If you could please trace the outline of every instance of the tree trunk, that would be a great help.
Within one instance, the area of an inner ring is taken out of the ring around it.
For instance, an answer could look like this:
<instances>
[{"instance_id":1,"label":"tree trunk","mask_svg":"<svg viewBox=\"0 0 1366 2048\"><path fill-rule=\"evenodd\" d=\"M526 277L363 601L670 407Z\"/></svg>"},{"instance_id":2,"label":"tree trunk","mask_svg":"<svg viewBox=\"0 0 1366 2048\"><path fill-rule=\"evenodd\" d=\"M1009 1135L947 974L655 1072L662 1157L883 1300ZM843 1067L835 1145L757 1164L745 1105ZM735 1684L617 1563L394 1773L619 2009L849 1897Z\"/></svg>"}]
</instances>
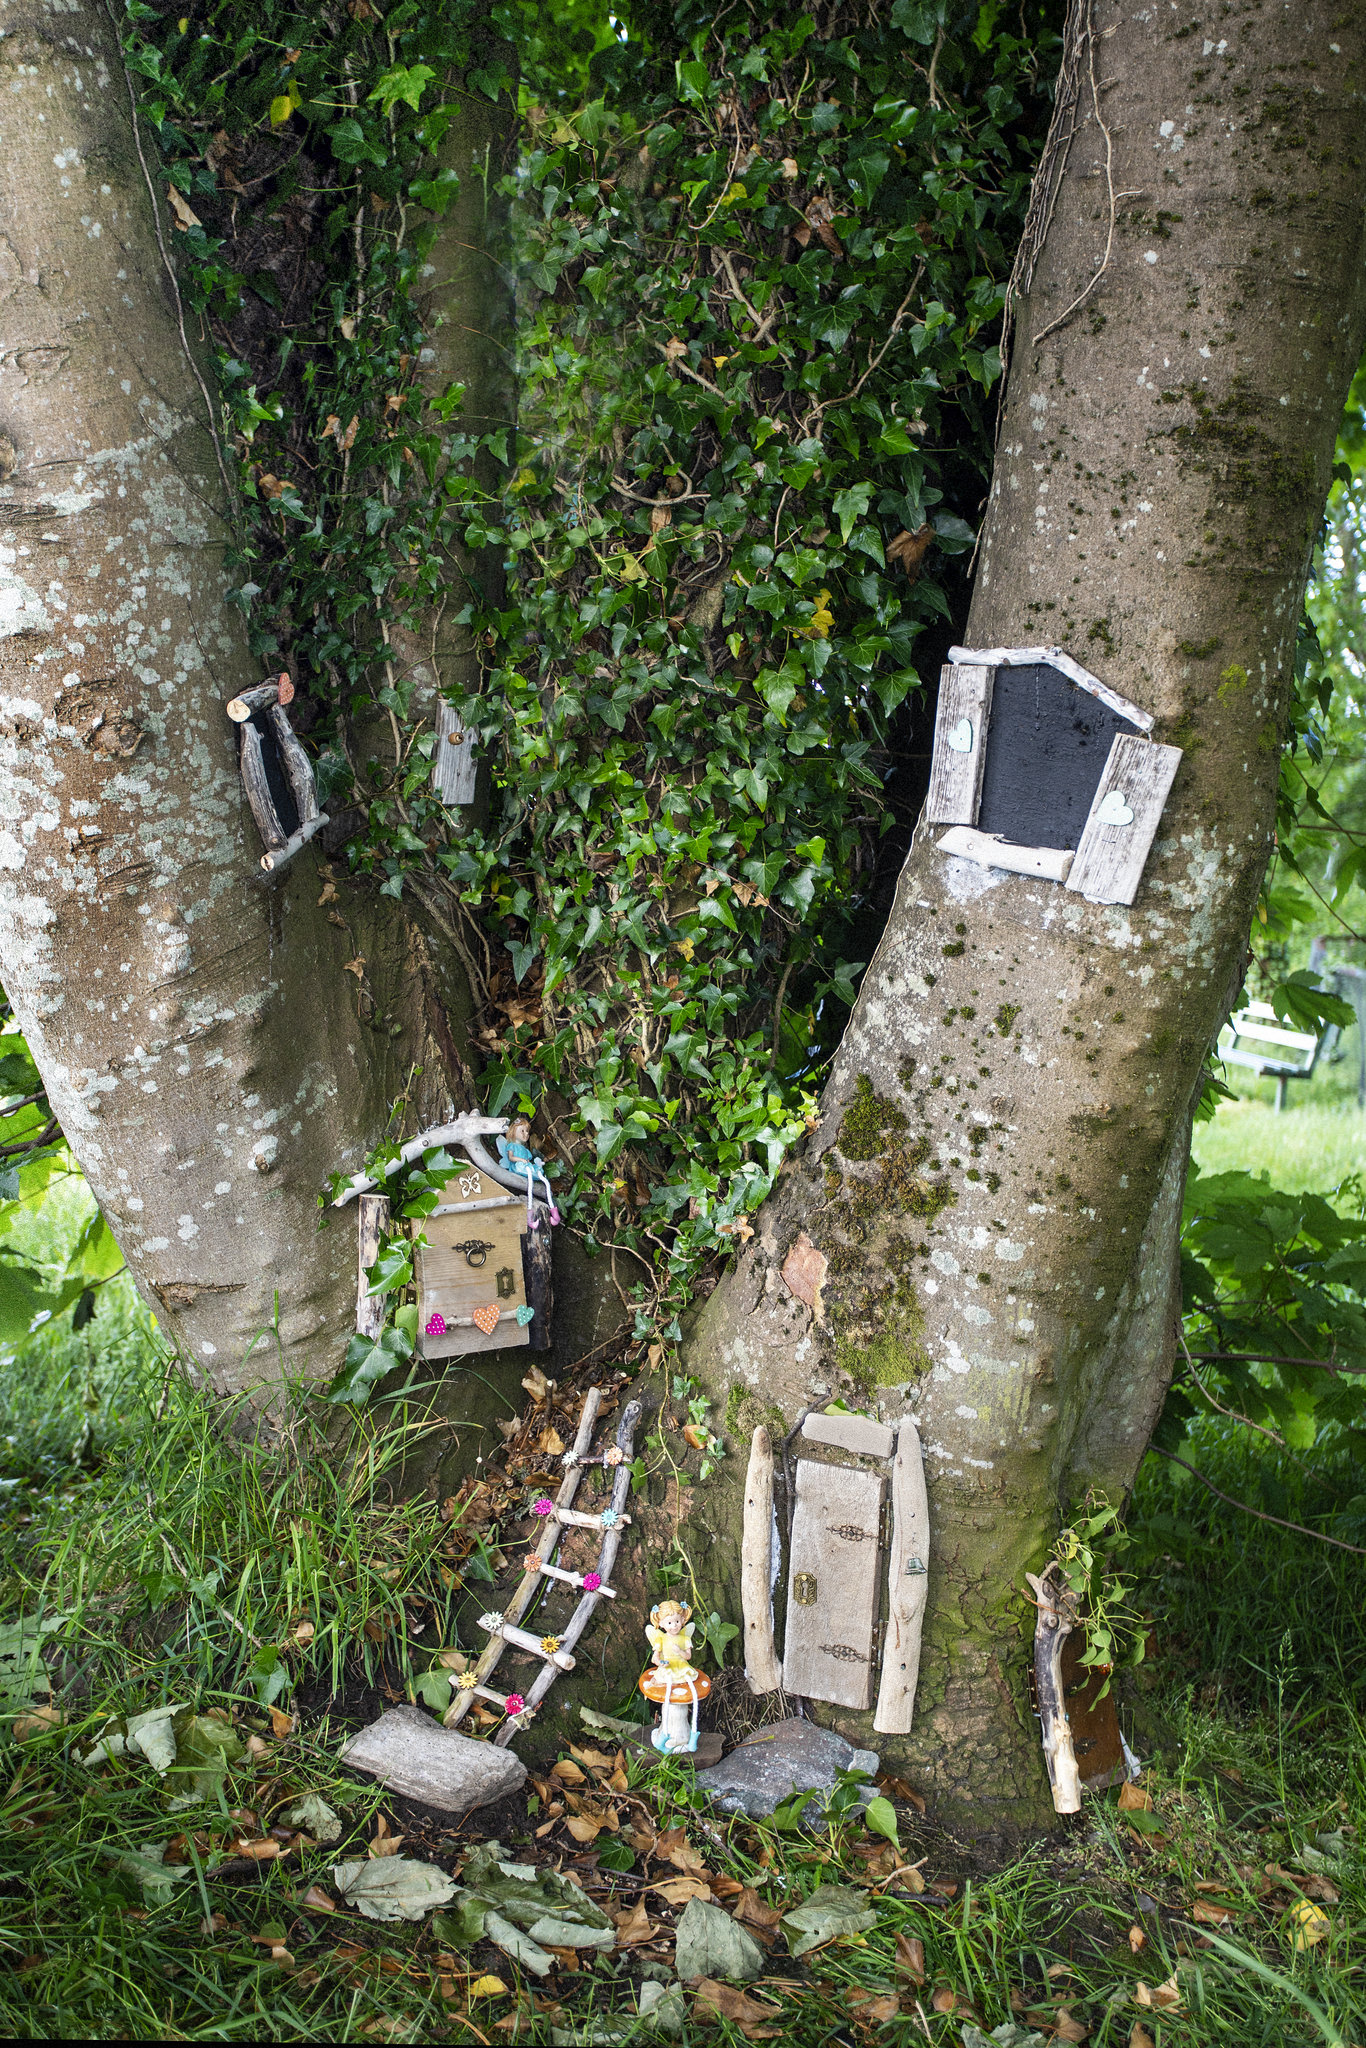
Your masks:
<instances>
[{"instance_id":1,"label":"tree trunk","mask_svg":"<svg viewBox=\"0 0 1366 2048\"><path fill-rule=\"evenodd\" d=\"M1153 736L1184 755L1133 907L1097 906L1051 883L947 858L922 820L824 1098L820 1125L762 1213L753 1244L704 1309L687 1351L733 1447L718 1477L694 1487L682 1537L712 1604L738 1622L739 1545L748 1430L764 1422L778 1443L802 1410L837 1396L891 1420L913 1415L925 1446L930 1510L929 1602L913 1733L875 1737L868 1714L814 1710L916 1777L944 1810L1037 1822L1049 1813L1044 1763L1024 1681L1032 1629L1023 1572L1041 1567L1066 1507L1090 1486L1124 1496L1164 1400L1180 1303L1177 1246L1192 1104L1206 1050L1241 983L1249 920L1271 841L1296 631L1342 403L1366 337L1360 75L1366 24L1321 5L1255 3L1193 21L1166 11L1074 6L1058 108L1021 265L1012 362L968 637L973 648L1056 643L1156 718ZM802 1231L806 1281L782 1271Z\"/></svg>"},{"instance_id":2,"label":"tree trunk","mask_svg":"<svg viewBox=\"0 0 1366 2048\"><path fill-rule=\"evenodd\" d=\"M150 1304L199 1374L220 1390L334 1371L355 1316L355 1214L320 1235L316 1200L333 1168L353 1169L379 1135L412 1062L424 1067L420 1110L435 1120L464 1099L458 1038L470 998L450 951L390 902L348 886L325 908L315 848L304 848L274 889L262 886L259 837L244 803L227 700L259 680L224 568L235 490L213 432L218 406L175 290L168 218L157 219L150 145L140 146L111 15L93 4L56 15L28 1L13 11L4 46L10 119L0 235L0 290L9 323L0 373L5 551L0 557L0 654L3 715L0 970L68 1138Z\"/></svg>"}]
</instances>

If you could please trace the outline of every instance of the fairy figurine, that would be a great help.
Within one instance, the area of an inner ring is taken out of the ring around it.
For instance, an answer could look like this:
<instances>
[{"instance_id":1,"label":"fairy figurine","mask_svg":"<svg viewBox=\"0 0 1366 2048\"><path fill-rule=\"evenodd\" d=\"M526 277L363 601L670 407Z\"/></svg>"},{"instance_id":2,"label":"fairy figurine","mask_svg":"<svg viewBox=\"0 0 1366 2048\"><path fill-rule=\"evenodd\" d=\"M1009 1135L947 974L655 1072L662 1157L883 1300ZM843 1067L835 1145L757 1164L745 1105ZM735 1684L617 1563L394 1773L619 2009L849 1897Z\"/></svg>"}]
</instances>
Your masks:
<instances>
[{"instance_id":1,"label":"fairy figurine","mask_svg":"<svg viewBox=\"0 0 1366 2048\"><path fill-rule=\"evenodd\" d=\"M558 1225L561 1219L546 1174L544 1158L532 1150L530 1145L531 1119L519 1113L510 1120L505 1134L497 1138L497 1150L502 1164L509 1172L526 1180L528 1229L538 1230L539 1222L534 1210L533 1199L535 1181L539 1178L543 1185L551 1224Z\"/></svg>"},{"instance_id":2,"label":"fairy figurine","mask_svg":"<svg viewBox=\"0 0 1366 2048\"><path fill-rule=\"evenodd\" d=\"M692 1646L694 1630L690 1608L684 1603L667 1601L652 1608L646 1634L653 1654L651 1676L671 1682L697 1681L700 1675L692 1660Z\"/></svg>"}]
</instances>

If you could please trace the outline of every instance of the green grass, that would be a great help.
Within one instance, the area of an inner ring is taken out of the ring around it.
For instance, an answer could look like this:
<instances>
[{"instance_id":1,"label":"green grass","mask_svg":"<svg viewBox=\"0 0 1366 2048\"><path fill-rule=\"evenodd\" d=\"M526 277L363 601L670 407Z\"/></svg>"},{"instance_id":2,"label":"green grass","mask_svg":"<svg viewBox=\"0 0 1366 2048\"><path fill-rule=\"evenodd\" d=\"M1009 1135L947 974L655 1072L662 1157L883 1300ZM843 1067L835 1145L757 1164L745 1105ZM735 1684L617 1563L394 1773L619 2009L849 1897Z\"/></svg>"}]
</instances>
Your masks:
<instances>
[{"instance_id":1,"label":"green grass","mask_svg":"<svg viewBox=\"0 0 1366 2048\"><path fill-rule=\"evenodd\" d=\"M96 1317L79 1333L65 1315L0 1364L0 1623L49 1617L55 1728L26 1726L22 1688L0 1704L0 2033L10 2039L594 2041L634 2026L642 1966L668 1971L677 1910L648 1888L677 1874L644 1848L656 1830L687 1829L727 1906L741 1884L783 1909L826 1880L867 1888L879 1918L867 1935L791 1962L779 1941L751 1994L770 2009L757 2023L808 2048L962 2048L971 2024L1054 2040L1064 2010L1097 2048L1134 2048L1142 2025L1157 2048L1285 2048L1366 2043L1366 1616L1361 1559L1232 1509L1156 1455L1146 1459L1129 1515L1140 1602L1154 1617L1154 1654L1123 1690L1123 1715L1155 1803L1152 1819L1126 1820L1112 1790L1054 1836L1018 1854L952 1836L900 1803L901 1859L921 1866L927 1892L876 1889L882 1843L847 1817L815 1840L712 1814L682 1766L625 1764L628 1791L595 1788L635 1841L630 1870L597 1869L545 1797L503 1808L493 1821L510 1851L570 1867L616 1915L646 1899L656 1939L537 1982L488 1945L453 1954L430 1923L381 1925L316 1905L338 1859L366 1855L383 1819L409 1853L452 1870L484 1822L454 1829L349 1777L338 1761L347 1729L405 1693L436 1647L454 1645L464 1578L485 1576L494 1532L442 1521L434 1502L398 1500L395 1481L422 1419L362 1420L344 1447L307 1407L216 1409L172 1375L152 1322L124 1278L102 1288ZM1359 1432L1335 1424L1322 1433L1310 1469L1209 1415L1192 1423L1186 1454L1224 1492L1258 1510L1366 1545L1366 1484ZM1366 1121L1329 1099L1325 1090L1281 1117L1245 1096L1196 1133L1202 1165L1267 1167L1283 1184L1324 1187L1358 1169ZM179 1806L145 1761L80 1762L107 1721L164 1702L228 1720L246 1753ZM305 1793L320 1793L342 1818L342 1840L257 1864L233 1849L271 1826ZM57 1258L83 1218L75 1189L28 1225L34 1255ZM1328 1938L1297 1952L1288 1914L1301 1890L1329 1883ZM126 1859L169 1840L183 1878L149 1892ZM1138 2003L1138 1984L1175 1986L1179 2008ZM729 2020L705 2023L706 2039L738 2044L745 2035ZM923 1982L905 1973L906 1942L924 1944ZM1231 1916L1221 1927L1190 1918L1212 1899Z\"/></svg>"},{"instance_id":2,"label":"green grass","mask_svg":"<svg viewBox=\"0 0 1366 2048\"><path fill-rule=\"evenodd\" d=\"M16 1704L0 1717L0 1841L0 2028L6 2038L548 2040L553 2027L579 2040L634 2016L642 1958L667 1969L677 1911L644 1887L676 1873L637 1852L632 1871L577 1870L618 1913L647 1896L658 1939L537 1983L488 1946L453 1956L427 1924L386 1926L301 1905L341 1856L366 1853L382 1814L415 1855L450 1866L481 1829L448 1830L347 1777L337 1761L347 1721L329 1699L344 1688L365 1719L382 1706L380 1648L400 1689L430 1643L453 1640L451 1559L466 1542L424 1502L378 1506L404 1438L370 1429L341 1469L316 1426L299 1416L269 1437L239 1408L234 1431L175 1379L159 1416L164 1372L142 1312L128 1296L105 1303L88 1333L42 1332L0 1384L8 1485L0 1530L4 1616L61 1613L60 1728L15 1740ZM1366 1904L1366 1769L1362 1746L1366 1652L1359 1561L1238 1516L1155 1458L1147 1460L1133 1515L1160 1647L1126 1710L1160 1817L1161 1837L1136 1834L1107 1795L1054 1839L996 1861L900 1807L902 1851L939 1889L875 1894L877 1927L792 1964L779 1944L755 1993L781 2033L803 2044L960 2043L970 2012L987 2032L1013 2021L1053 2039L1043 2015L1066 2007L1097 2048L1123 2048L1138 2020L1161 2048L1277 2048L1366 2038L1360 1939ZM678 1765L642 1777L631 1763L622 1827L689 1829L714 1877L788 1907L822 1880L871 1885L882 1845L850 1820L819 1841L711 1816ZM91 1769L78 1760L109 1715L179 1701L227 1716L255 1750L192 1806L173 1809L150 1767L125 1760ZM1273 1512L1355 1528L1354 1464L1344 1447L1312 1479L1201 1422L1192 1457L1224 1490ZM1266 1865L1292 1870L1324 1834L1337 1843L1330 1939L1297 1955L1284 1916L1295 1893L1266 1880ZM343 1818L343 1840L258 1866L231 1855L235 1838L267 1827L306 1791L321 1793ZM508 1848L562 1862L584 1852L543 1809L499 1817ZM159 1898L120 1859L182 1835L195 1845L187 1875ZM302 1699L301 1724L281 1738L263 1700L277 1680L253 1668L263 1647L281 1659L277 1712ZM1188 1916L1210 1882L1234 1914L1212 1949ZM898 1935L924 1944L924 1983L897 1974ZM1134 1992L1176 1979L1182 2009L1152 2012ZM895 2018L868 2019L868 1997L896 2000ZM707 2038L743 2039L730 2020ZM504 1990L473 1993L487 1971Z\"/></svg>"}]
</instances>

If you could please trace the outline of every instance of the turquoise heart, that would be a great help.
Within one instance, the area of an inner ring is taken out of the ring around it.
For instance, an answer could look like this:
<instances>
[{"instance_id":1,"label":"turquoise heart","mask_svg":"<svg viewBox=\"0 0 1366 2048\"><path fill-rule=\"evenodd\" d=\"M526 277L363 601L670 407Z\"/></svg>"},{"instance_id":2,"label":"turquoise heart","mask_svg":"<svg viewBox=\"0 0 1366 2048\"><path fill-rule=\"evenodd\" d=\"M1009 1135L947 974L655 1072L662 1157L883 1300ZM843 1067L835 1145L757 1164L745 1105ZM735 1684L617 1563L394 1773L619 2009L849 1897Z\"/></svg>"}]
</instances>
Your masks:
<instances>
[{"instance_id":1,"label":"turquoise heart","mask_svg":"<svg viewBox=\"0 0 1366 2048\"><path fill-rule=\"evenodd\" d=\"M529 1305L519 1305L515 1312L517 1323L522 1326L526 1326L533 1320L535 1312L533 1307Z\"/></svg>"}]
</instances>

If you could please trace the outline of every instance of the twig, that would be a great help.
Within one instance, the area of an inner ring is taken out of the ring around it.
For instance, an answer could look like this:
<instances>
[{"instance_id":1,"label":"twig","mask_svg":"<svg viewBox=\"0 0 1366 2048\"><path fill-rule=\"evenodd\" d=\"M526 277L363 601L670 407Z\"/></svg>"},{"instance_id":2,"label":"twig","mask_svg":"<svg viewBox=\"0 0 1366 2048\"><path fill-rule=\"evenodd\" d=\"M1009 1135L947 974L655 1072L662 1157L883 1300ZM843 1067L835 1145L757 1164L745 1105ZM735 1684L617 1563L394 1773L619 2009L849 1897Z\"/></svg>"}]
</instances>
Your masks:
<instances>
[{"instance_id":1,"label":"twig","mask_svg":"<svg viewBox=\"0 0 1366 2048\"><path fill-rule=\"evenodd\" d=\"M1188 1354L1200 1362L1243 1362L1318 1368L1334 1373L1366 1372L1366 1361L1358 1368L1306 1356L1279 1356L1268 1353L1216 1352Z\"/></svg>"},{"instance_id":2,"label":"twig","mask_svg":"<svg viewBox=\"0 0 1366 2048\"><path fill-rule=\"evenodd\" d=\"M1307 1472L1311 1469L1293 1452L1279 1433L1222 1404L1205 1385L1196 1370L1182 1333L1178 1330L1178 1341L1185 1358L1190 1375L1205 1398L1218 1411L1265 1436L1273 1442L1303 1470Z\"/></svg>"},{"instance_id":3,"label":"twig","mask_svg":"<svg viewBox=\"0 0 1366 2048\"><path fill-rule=\"evenodd\" d=\"M1116 223L1118 197L1138 196L1128 193L1117 196L1113 183L1113 138L1100 110L1100 91L1096 79L1094 62L1095 48L1094 29L1088 4L1086 30L1088 75L1091 93L1092 113L1104 139L1104 166L1108 200L1108 223L1105 247L1099 266L1083 289L1057 318L1033 336L1032 345L1036 346L1045 338L1058 330L1084 303L1106 272L1113 246Z\"/></svg>"},{"instance_id":4,"label":"twig","mask_svg":"<svg viewBox=\"0 0 1366 2048\"><path fill-rule=\"evenodd\" d=\"M1150 1444L1147 1449L1184 1468L1212 1493L1226 1503L1262 1521L1282 1527L1353 1554L1366 1556L1366 1549L1323 1534L1300 1524L1265 1513L1237 1500L1223 1492L1185 1460L1155 1444Z\"/></svg>"}]
</instances>

